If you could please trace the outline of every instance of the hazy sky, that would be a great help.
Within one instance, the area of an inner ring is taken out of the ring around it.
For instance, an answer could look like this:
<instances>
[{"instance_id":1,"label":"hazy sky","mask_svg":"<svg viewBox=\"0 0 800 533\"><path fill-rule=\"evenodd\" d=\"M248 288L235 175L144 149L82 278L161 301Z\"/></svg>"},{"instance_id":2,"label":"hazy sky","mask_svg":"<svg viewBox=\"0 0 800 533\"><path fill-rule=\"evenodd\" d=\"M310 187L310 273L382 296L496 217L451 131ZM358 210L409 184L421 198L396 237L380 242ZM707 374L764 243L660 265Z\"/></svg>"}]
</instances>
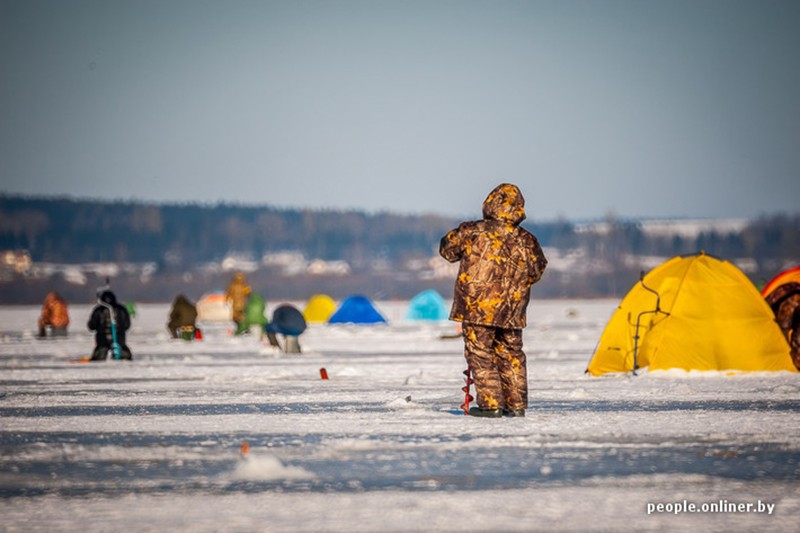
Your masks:
<instances>
[{"instance_id":1,"label":"hazy sky","mask_svg":"<svg viewBox=\"0 0 800 533\"><path fill-rule=\"evenodd\" d=\"M322 207L478 216L482 200L493 186L505 180L521 185L531 219L594 218L613 212L620 216L733 217L800 211L800 4L797 0L479 1L402 1L0 0L0 192L164 201L237 202L293 207Z\"/></svg>"}]
</instances>

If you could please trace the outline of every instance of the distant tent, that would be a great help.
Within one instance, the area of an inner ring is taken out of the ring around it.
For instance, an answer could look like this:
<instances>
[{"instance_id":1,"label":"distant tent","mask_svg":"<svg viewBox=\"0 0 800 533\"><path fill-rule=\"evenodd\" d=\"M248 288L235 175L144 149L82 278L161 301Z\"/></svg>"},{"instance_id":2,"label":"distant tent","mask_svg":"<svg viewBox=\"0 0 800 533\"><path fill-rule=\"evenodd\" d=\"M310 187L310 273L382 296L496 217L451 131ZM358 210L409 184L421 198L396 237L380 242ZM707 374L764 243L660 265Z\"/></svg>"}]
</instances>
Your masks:
<instances>
[{"instance_id":1,"label":"distant tent","mask_svg":"<svg viewBox=\"0 0 800 533\"><path fill-rule=\"evenodd\" d=\"M306 320L297 308L289 304L281 304L273 311L272 320L268 326L266 326L266 331L274 333L278 333L288 336L299 336L306 330L307 326Z\"/></svg>"},{"instance_id":2,"label":"distant tent","mask_svg":"<svg viewBox=\"0 0 800 533\"><path fill-rule=\"evenodd\" d=\"M789 346L775 321L772 311L747 277L731 263L703 254L674 258L655 268L630 290L606 326L587 370L590 374L599 375L611 372L626 372L646 366L651 370L677 368L688 370L795 371L789 352Z\"/></svg>"},{"instance_id":3,"label":"distant tent","mask_svg":"<svg viewBox=\"0 0 800 533\"><path fill-rule=\"evenodd\" d=\"M345 299L335 313L329 318L328 322L332 324L337 323L345 323L366 324L385 323L386 319L378 312L372 303L367 297L360 295L354 295Z\"/></svg>"},{"instance_id":4,"label":"distant tent","mask_svg":"<svg viewBox=\"0 0 800 533\"><path fill-rule=\"evenodd\" d=\"M449 312L441 295L435 290L430 289L421 292L412 298L406 312L406 319L410 320L433 321L445 320L449 317Z\"/></svg>"},{"instance_id":5,"label":"distant tent","mask_svg":"<svg viewBox=\"0 0 800 533\"><path fill-rule=\"evenodd\" d=\"M336 303L331 297L325 294L316 294L310 298L303 312L303 315L307 323L326 323L336 310Z\"/></svg>"},{"instance_id":6,"label":"distant tent","mask_svg":"<svg viewBox=\"0 0 800 533\"><path fill-rule=\"evenodd\" d=\"M800 283L800 265L799 265L783 271L774 277L770 282L766 284L761 292L762 296L766 298L771 293L780 286L791 282Z\"/></svg>"},{"instance_id":7,"label":"distant tent","mask_svg":"<svg viewBox=\"0 0 800 533\"><path fill-rule=\"evenodd\" d=\"M228 322L232 321L232 310L231 306L226 300L226 294L222 291L214 291L204 295L196 304L198 315L197 320L201 322Z\"/></svg>"}]
</instances>

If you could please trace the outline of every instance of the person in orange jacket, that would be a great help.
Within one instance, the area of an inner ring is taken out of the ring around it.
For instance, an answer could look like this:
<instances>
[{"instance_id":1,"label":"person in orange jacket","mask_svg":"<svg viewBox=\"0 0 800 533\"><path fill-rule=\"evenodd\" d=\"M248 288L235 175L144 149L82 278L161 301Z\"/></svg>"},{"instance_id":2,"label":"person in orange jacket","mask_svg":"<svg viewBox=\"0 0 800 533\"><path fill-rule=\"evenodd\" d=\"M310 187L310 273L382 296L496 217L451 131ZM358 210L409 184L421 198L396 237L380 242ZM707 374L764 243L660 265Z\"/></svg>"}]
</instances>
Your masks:
<instances>
[{"instance_id":1,"label":"person in orange jacket","mask_svg":"<svg viewBox=\"0 0 800 533\"><path fill-rule=\"evenodd\" d=\"M46 295L41 314L38 321L39 338L47 338L47 329L49 326L52 337L63 337L67 335L67 329L69 322L68 308L66 303L60 295L56 291L51 291Z\"/></svg>"}]
</instances>

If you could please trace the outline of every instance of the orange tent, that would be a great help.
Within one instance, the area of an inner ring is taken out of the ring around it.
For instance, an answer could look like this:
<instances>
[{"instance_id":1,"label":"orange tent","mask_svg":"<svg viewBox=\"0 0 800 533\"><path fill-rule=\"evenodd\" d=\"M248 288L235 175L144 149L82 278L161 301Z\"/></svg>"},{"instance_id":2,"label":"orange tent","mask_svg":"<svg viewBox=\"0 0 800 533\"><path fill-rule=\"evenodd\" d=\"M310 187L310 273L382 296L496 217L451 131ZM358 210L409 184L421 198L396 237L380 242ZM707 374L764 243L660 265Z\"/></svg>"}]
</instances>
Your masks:
<instances>
[{"instance_id":1,"label":"orange tent","mask_svg":"<svg viewBox=\"0 0 800 533\"><path fill-rule=\"evenodd\" d=\"M780 286L790 282L800 283L800 265L785 270L777 275L768 283L764 287L761 292L762 296L766 298L771 293Z\"/></svg>"}]
</instances>

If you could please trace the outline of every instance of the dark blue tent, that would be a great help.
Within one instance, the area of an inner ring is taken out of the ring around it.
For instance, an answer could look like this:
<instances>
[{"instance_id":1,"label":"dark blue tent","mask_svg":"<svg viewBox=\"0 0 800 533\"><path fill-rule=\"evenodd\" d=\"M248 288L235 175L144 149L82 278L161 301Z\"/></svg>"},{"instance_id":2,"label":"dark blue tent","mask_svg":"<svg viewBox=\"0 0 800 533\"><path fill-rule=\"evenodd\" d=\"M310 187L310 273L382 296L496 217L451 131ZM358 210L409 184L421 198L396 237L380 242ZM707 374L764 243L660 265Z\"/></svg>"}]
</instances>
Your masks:
<instances>
[{"instance_id":1,"label":"dark blue tent","mask_svg":"<svg viewBox=\"0 0 800 533\"><path fill-rule=\"evenodd\" d=\"M430 289L421 292L414 297L410 302L406 314L406 318L410 320L423 320L432 321L445 320L449 317L449 312L441 295L435 290Z\"/></svg>"},{"instance_id":2,"label":"dark blue tent","mask_svg":"<svg viewBox=\"0 0 800 533\"><path fill-rule=\"evenodd\" d=\"M338 309L328 320L329 323L347 323L366 324L385 323L386 319L378 312L367 297L360 295L354 295L345 299L341 304Z\"/></svg>"}]
</instances>

